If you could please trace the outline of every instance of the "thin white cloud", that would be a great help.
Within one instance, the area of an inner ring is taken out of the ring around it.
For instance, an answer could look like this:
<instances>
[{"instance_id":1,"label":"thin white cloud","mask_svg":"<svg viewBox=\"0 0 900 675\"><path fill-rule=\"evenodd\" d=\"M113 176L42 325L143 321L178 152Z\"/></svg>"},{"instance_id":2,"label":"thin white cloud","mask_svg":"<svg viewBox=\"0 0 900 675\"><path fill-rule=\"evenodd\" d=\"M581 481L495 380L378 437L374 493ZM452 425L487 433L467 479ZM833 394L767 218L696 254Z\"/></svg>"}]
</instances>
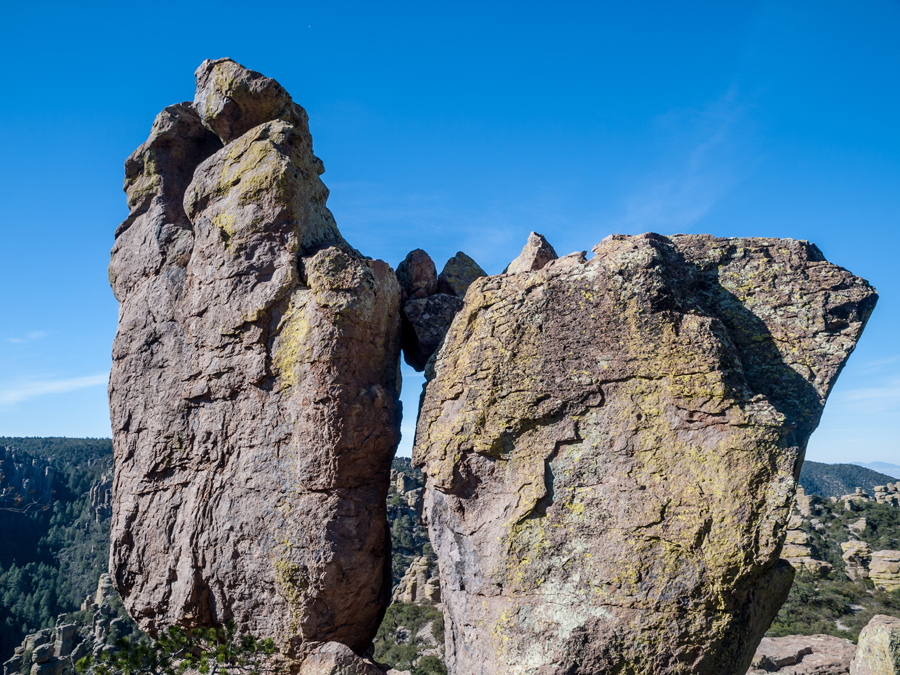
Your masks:
<instances>
[{"instance_id":1,"label":"thin white cloud","mask_svg":"<svg viewBox=\"0 0 900 675\"><path fill-rule=\"evenodd\" d=\"M895 384L891 386L857 388L844 392L838 397L838 402L848 402L878 400L885 401L900 401L900 384Z\"/></svg>"},{"instance_id":2,"label":"thin white cloud","mask_svg":"<svg viewBox=\"0 0 900 675\"><path fill-rule=\"evenodd\" d=\"M42 396L65 393L107 384L109 377L109 373L103 373L83 377L20 383L0 388L0 406L6 406Z\"/></svg>"},{"instance_id":3,"label":"thin white cloud","mask_svg":"<svg viewBox=\"0 0 900 675\"><path fill-rule=\"evenodd\" d=\"M883 374L886 366L891 366L900 362L900 355L897 355L880 359L867 361L853 367L857 371L855 372L868 374L873 373Z\"/></svg>"},{"instance_id":4,"label":"thin white cloud","mask_svg":"<svg viewBox=\"0 0 900 675\"><path fill-rule=\"evenodd\" d=\"M659 118L661 154L669 154L665 146L679 145L682 139L689 139L688 145L666 160L626 197L624 215L615 226L618 232L658 231L664 233L685 232L705 216L740 180L747 162L742 135L747 130L744 109L738 99L736 89L732 88L719 99L700 110L675 110Z\"/></svg>"},{"instance_id":5,"label":"thin white cloud","mask_svg":"<svg viewBox=\"0 0 900 675\"><path fill-rule=\"evenodd\" d=\"M46 331L30 331L27 335L7 338L7 342L15 344L23 344L28 342L46 337L49 333Z\"/></svg>"}]
</instances>

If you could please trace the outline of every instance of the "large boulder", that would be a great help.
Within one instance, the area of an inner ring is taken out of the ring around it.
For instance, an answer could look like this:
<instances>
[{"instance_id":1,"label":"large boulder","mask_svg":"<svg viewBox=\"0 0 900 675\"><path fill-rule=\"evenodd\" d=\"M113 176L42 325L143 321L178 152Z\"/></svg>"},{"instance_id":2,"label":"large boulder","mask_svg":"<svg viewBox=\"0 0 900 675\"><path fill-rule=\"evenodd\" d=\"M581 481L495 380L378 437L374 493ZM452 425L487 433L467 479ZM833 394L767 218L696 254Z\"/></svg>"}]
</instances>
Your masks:
<instances>
[{"instance_id":1,"label":"large boulder","mask_svg":"<svg viewBox=\"0 0 900 675\"><path fill-rule=\"evenodd\" d=\"M900 618L883 615L875 615L860 633L856 652L850 670L851 675L900 675Z\"/></svg>"},{"instance_id":2,"label":"large boulder","mask_svg":"<svg viewBox=\"0 0 900 675\"><path fill-rule=\"evenodd\" d=\"M313 648L300 667L298 675L384 675L384 671L367 659L360 657L345 645L337 642L330 642Z\"/></svg>"},{"instance_id":3,"label":"large boulder","mask_svg":"<svg viewBox=\"0 0 900 675\"><path fill-rule=\"evenodd\" d=\"M875 305L876 293L865 281L826 261L816 247L804 241L648 235L607 237L589 261L580 253L549 262L541 270L474 280L439 352L428 366L413 457L426 474L425 515L440 565L449 672L458 675L630 672L721 674L746 672L756 647L791 587L793 569L779 558L806 443L819 420L825 400Z\"/></svg>"},{"instance_id":4,"label":"large boulder","mask_svg":"<svg viewBox=\"0 0 900 675\"><path fill-rule=\"evenodd\" d=\"M229 143L254 127L273 120L281 119L296 127L305 128L308 119L304 110L294 102L288 93L277 81L245 68L228 58L204 61L195 72L197 84L193 107L198 112L203 125L218 136L223 143Z\"/></svg>"},{"instance_id":5,"label":"large boulder","mask_svg":"<svg viewBox=\"0 0 900 675\"><path fill-rule=\"evenodd\" d=\"M425 298L438 292L438 279L434 263L428 253L421 249L416 249L407 255L403 261L398 265L396 272L401 289L402 301L406 302L409 298Z\"/></svg>"},{"instance_id":6,"label":"large boulder","mask_svg":"<svg viewBox=\"0 0 900 675\"><path fill-rule=\"evenodd\" d=\"M468 288L476 279L486 276L486 272L469 256L460 250L456 255L448 260L438 278L438 289L440 293L464 298Z\"/></svg>"},{"instance_id":7,"label":"large boulder","mask_svg":"<svg viewBox=\"0 0 900 675\"><path fill-rule=\"evenodd\" d=\"M284 653L300 662L312 645L337 641L360 653L369 646L389 599L391 579L385 503L391 459L399 439L398 364L400 341L399 284L388 264L363 257L344 242L326 205L328 191L318 176L325 170L313 151L305 113L276 82L226 59L205 63L199 68L196 102L166 108L155 121L150 137L126 163L126 188L132 213L117 232L109 275L120 309L109 390L115 458L110 574L130 614L151 635L168 625L207 626L234 620L239 630L275 638Z\"/></svg>"},{"instance_id":8,"label":"large boulder","mask_svg":"<svg viewBox=\"0 0 900 675\"><path fill-rule=\"evenodd\" d=\"M408 300L403 307L404 318L403 345L403 357L409 365L419 372L424 370L428 360L441 344L456 314L463 307L463 299L442 293L438 293L427 297Z\"/></svg>"},{"instance_id":9,"label":"large boulder","mask_svg":"<svg viewBox=\"0 0 900 675\"><path fill-rule=\"evenodd\" d=\"M850 671L850 666L856 651L856 646L851 641L827 635L791 635L782 637L763 637L754 655L748 675L763 675L767 673L778 673L782 675L847 675Z\"/></svg>"}]
</instances>

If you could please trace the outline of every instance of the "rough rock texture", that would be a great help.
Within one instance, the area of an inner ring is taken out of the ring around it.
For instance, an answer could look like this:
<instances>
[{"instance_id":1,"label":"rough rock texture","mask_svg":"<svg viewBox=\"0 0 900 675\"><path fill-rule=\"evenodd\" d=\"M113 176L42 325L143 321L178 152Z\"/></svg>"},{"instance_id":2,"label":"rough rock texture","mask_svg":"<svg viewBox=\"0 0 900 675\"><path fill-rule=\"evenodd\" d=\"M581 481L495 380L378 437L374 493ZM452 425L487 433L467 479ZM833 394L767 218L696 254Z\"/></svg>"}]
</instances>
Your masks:
<instances>
[{"instance_id":1,"label":"rough rock texture","mask_svg":"<svg viewBox=\"0 0 900 675\"><path fill-rule=\"evenodd\" d=\"M853 581L861 580L867 578L869 574L868 568L871 557L871 551L867 543L855 540L841 543L841 548L843 552L842 558L845 563L845 569L847 577Z\"/></svg>"},{"instance_id":2,"label":"rough rock texture","mask_svg":"<svg viewBox=\"0 0 900 675\"><path fill-rule=\"evenodd\" d=\"M900 507L900 484L891 482L884 486L875 486L874 490L876 502L881 503L888 504L892 506Z\"/></svg>"},{"instance_id":3,"label":"rough rock texture","mask_svg":"<svg viewBox=\"0 0 900 675\"><path fill-rule=\"evenodd\" d=\"M442 293L420 299L412 299L406 302L403 309L404 313L403 354L407 363L416 370L420 372L424 370L428 360L441 344L456 314L463 307L463 299Z\"/></svg>"},{"instance_id":4,"label":"rough rock texture","mask_svg":"<svg viewBox=\"0 0 900 675\"><path fill-rule=\"evenodd\" d=\"M834 381L856 343L877 299L874 290L864 281L825 261L816 246L798 240L716 239L709 236L616 236L597 246L590 262L581 253L554 260L538 271L476 280L430 368L417 428L414 462L427 474L425 514L440 563L449 672L458 675L635 672L712 674L745 672L764 632L786 596L794 573L779 558L804 449Z\"/></svg>"},{"instance_id":5,"label":"rough rock texture","mask_svg":"<svg viewBox=\"0 0 900 675\"><path fill-rule=\"evenodd\" d=\"M782 551L782 558L788 562L797 570L805 569L815 575L824 576L834 570L832 565L818 558L819 552L812 546L811 537L802 529L803 517L795 513L789 520L784 545ZM797 487L798 492L803 488Z\"/></svg>"},{"instance_id":6,"label":"rough rock texture","mask_svg":"<svg viewBox=\"0 0 900 675\"><path fill-rule=\"evenodd\" d=\"M20 646L16 648L14 656L3 664L3 675L16 675L21 672L27 672L33 675L71 675L74 671L74 664L89 652L86 641L76 645L77 625L64 623L65 615L60 615L54 629L48 628L33 634L28 635Z\"/></svg>"},{"instance_id":7,"label":"rough rock texture","mask_svg":"<svg viewBox=\"0 0 900 675\"><path fill-rule=\"evenodd\" d=\"M896 550L884 550L872 553L868 571L869 578L877 588L880 588L889 592L900 589L900 551Z\"/></svg>"},{"instance_id":8,"label":"rough rock texture","mask_svg":"<svg viewBox=\"0 0 900 675\"><path fill-rule=\"evenodd\" d=\"M438 278L439 292L461 298L465 297L468 287L478 278L487 276L483 269L469 256L460 251L448 260Z\"/></svg>"},{"instance_id":9,"label":"rough rock texture","mask_svg":"<svg viewBox=\"0 0 900 675\"><path fill-rule=\"evenodd\" d=\"M856 651L856 646L851 641L827 635L814 635L810 636L792 635L778 638L764 637L756 651L748 675L762 675L766 673L779 673L783 675L847 675L850 671L850 665Z\"/></svg>"},{"instance_id":10,"label":"rough rock texture","mask_svg":"<svg viewBox=\"0 0 900 675\"><path fill-rule=\"evenodd\" d=\"M305 112L275 80L245 68L228 58L204 61L195 73L197 84L193 107L199 114L202 124L225 143L229 143L259 124L275 120L283 120L296 127L305 127L308 121Z\"/></svg>"},{"instance_id":11,"label":"rough rock texture","mask_svg":"<svg viewBox=\"0 0 900 675\"><path fill-rule=\"evenodd\" d=\"M300 667L298 675L384 675L384 671L376 666L370 661L358 656L344 644L335 642L331 642L317 646L304 661Z\"/></svg>"},{"instance_id":12,"label":"rough rock texture","mask_svg":"<svg viewBox=\"0 0 900 675\"><path fill-rule=\"evenodd\" d=\"M400 582L394 590L391 603L418 604L440 604L440 581L437 566L425 556L421 556L412 562Z\"/></svg>"},{"instance_id":13,"label":"rough rock texture","mask_svg":"<svg viewBox=\"0 0 900 675\"><path fill-rule=\"evenodd\" d=\"M167 624L208 625L234 619L239 629L274 638L285 653L300 660L310 644L337 641L361 653L374 635L390 594L389 543L384 510L390 464L399 436L399 286L392 270L382 261L365 259L344 242L325 203L329 192L321 181L322 163L313 153L306 114L277 83L225 59L201 64L195 102L168 107L156 118L149 139L127 160L125 187L132 212L118 230L110 264L110 281L121 308L109 390L115 458L110 572L130 614L151 635Z\"/></svg>"},{"instance_id":14,"label":"rough rock texture","mask_svg":"<svg viewBox=\"0 0 900 675\"><path fill-rule=\"evenodd\" d=\"M110 474L104 472L99 481L92 485L89 494L91 509L97 522L105 519L111 514L112 504L112 478Z\"/></svg>"},{"instance_id":15,"label":"rough rock texture","mask_svg":"<svg viewBox=\"0 0 900 675\"><path fill-rule=\"evenodd\" d=\"M435 266L430 256L423 249L416 249L407 255L405 259L398 265L396 273L401 289L401 298L404 303L411 298L425 298L438 292L438 280Z\"/></svg>"},{"instance_id":16,"label":"rough rock texture","mask_svg":"<svg viewBox=\"0 0 900 675\"><path fill-rule=\"evenodd\" d=\"M503 273L514 274L522 272L535 271L541 269L549 262L558 258L556 252L543 235L531 231L524 248L517 258L511 262Z\"/></svg>"},{"instance_id":17,"label":"rough rock texture","mask_svg":"<svg viewBox=\"0 0 900 675\"><path fill-rule=\"evenodd\" d=\"M900 618L882 615L875 615L860 634L856 653L852 663L850 671L851 675L900 675Z\"/></svg>"},{"instance_id":18,"label":"rough rock texture","mask_svg":"<svg viewBox=\"0 0 900 675\"><path fill-rule=\"evenodd\" d=\"M447 263L441 277L440 293L438 279L433 261L425 251L417 249L408 254L398 266L396 274L400 285L403 304L403 322L402 345L404 358L408 365L420 372L424 370L428 360L440 345L456 313L462 308L465 291L472 280L485 274L471 258L460 252Z\"/></svg>"}]
</instances>

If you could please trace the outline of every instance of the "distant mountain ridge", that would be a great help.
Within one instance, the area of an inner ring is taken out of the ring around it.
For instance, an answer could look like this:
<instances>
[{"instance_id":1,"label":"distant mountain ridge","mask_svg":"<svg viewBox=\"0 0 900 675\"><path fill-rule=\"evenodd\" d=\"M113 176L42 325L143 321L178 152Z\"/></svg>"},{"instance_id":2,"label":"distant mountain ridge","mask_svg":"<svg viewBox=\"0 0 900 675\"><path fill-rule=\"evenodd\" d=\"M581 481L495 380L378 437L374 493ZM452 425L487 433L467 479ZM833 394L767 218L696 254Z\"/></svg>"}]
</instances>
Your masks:
<instances>
[{"instance_id":1,"label":"distant mountain ridge","mask_svg":"<svg viewBox=\"0 0 900 675\"><path fill-rule=\"evenodd\" d=\"M884 462L877 461L877 462L866 463L858 462L852 462L852 464L873 470L896 478L900 478L900 465Z\"/></svg>"},{"instance_id":2,"label":"distant mountain ridge","mask_svg":"<svg viewBox=\"0 0 900 675\"><path fill-rule=\"evenodd\" d=\"M805 461L802 468L799 483L808 494L815 494L824 497L839 497L854 492L856 487L861 487L871 495L875 486L882 485L897 481L895 477L854 464L828 464L810 461Z\"/></svg>"}]
</instances>

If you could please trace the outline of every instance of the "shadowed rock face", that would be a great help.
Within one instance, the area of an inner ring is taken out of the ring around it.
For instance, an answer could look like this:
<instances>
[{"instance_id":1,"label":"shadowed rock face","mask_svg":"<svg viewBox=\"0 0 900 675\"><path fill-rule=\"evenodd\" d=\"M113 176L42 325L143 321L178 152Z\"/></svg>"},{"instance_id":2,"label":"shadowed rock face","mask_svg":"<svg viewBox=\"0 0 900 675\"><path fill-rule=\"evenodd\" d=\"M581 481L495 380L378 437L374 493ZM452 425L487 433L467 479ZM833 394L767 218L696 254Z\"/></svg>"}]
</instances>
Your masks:
<instances>
[{"instance_id":1,"label":"shadowed rock face","mask_svg":"<svg viewBox=\"0 0 900 675\"><path fill-rule=\"evenodd\" d=\"M612 236L596 247L589 262L580 253L548 262L541 270L475 280L439 351L428 367L413 459L426 472L425 514L440 564L450 672L459 675L635 672L714 674L744 673L763 634L788 593L793 573L779 558L796 481L809 435L816 427L827 396L875 305L876 293L866 282L827 262L813 245L793 240L642 236Z\"/></svg>"},{"instance_id":2,"label":"shadowed rock face","mask_svg":"<svg viewBox=\"0 0 900 675\"><path fill-rule=\"evenodd\" d=\"M196 102L175 105L160 113L147 140L126 163L126 189L132 213L118 230L110 265L110 279L121 308L109 390L116 464L110 572L130 614L151 634L168 624L207 625L234 619L240 629L275 638L287 654L302 658L314 643L338 642L362 652L375 633L390 594L390 564L385 511L390 462L399 438L399 284L387 263L363 258L343 240L325 203L329 192L319 178L323 164L313 153L306 114L276 82L224 59L206 62L198 69Z\"/></svg>"}]
</instances>

